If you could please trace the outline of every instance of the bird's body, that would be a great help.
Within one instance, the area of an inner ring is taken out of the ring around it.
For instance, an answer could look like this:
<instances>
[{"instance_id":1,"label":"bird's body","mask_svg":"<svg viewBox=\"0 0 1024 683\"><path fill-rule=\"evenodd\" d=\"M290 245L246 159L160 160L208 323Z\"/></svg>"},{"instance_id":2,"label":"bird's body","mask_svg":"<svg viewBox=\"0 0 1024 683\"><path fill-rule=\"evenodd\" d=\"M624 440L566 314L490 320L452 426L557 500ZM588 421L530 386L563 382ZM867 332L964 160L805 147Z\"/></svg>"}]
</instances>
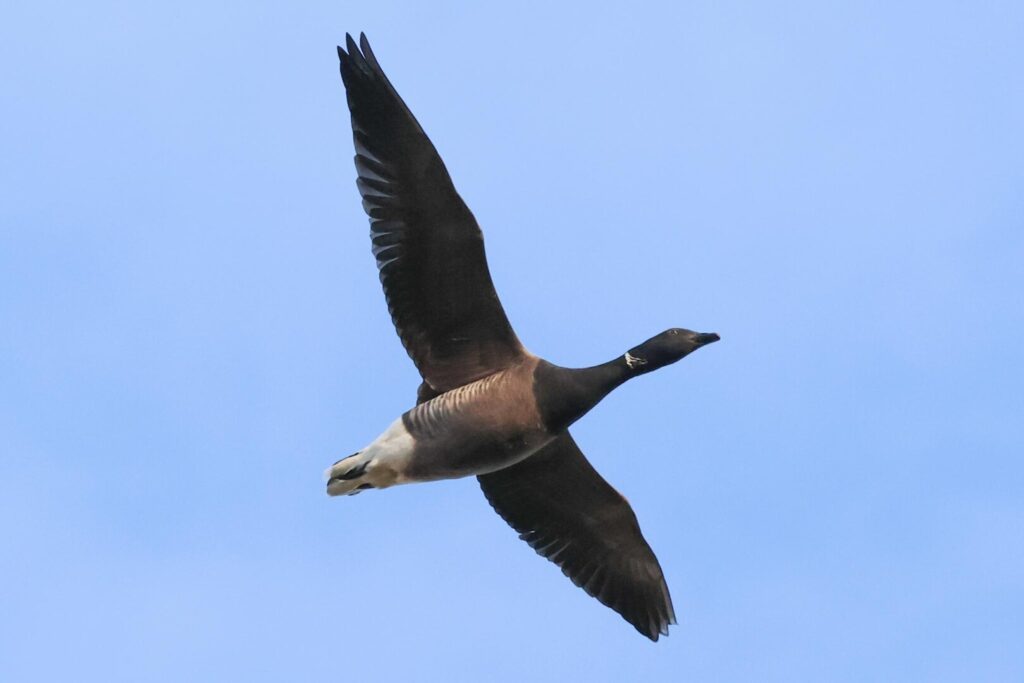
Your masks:
<instances>
[{"instance_id":1,"label":"bird's body","mask_svg":"<svg viewBox=\"0 0 1024 683\"><path fill-rule=\"evenodd\" d=\"M457 193L440 156L382 71L364 35L358 45L348 36L346 49L338 49L352 122L359 188L371 225L371 240L388 306L400 338L423 378L415 406L403 414L366 448L335 463L327 472L329 495L341 495L402 484L476 476L489 503L538 553L556 563L573 582L616 611L652 641L666 633L675 616L661 567L644 539L629 504L589 464L567 430L606 395L627 380L675 362L719 337L673 327L604 364L578 370L560 367L535 356L521 345L502 309L488 271L481 230Z\"/></svg>"},{"instance_id":2,"label":"bird's body","mask_svg":"<svg viewBox=\"0 0 1024 683\"><path fill-rule=\"evenodd\" d=\"M515 464L552 440L553 436L545 428L532 396L532 379L538 359L531 356L520 363L439 395L418 405L406 412L372 443L360 452L335 464L328 473L329 478L336 479L332 496L358 489L358 484L369 483L373 488L486 474ZM343 479L346 472L361 467L368 462L365 475L352 479Z\"/></svg>"}]
</instances>

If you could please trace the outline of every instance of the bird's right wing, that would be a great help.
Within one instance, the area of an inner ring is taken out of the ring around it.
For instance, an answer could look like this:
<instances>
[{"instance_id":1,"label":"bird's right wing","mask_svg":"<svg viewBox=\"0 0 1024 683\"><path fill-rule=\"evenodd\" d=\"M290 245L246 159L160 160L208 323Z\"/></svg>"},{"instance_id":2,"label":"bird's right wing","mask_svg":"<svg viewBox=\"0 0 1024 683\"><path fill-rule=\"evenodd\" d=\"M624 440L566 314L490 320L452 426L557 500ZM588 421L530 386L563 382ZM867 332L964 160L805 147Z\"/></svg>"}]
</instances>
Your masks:
<instances>
[{"instance_id":1,"label":"bird's right wing","mask_svg":"<svg viewBox=\"0 0 1024 683\"><path fill-rule=\"evenodd\" d=\"M437 392L444 392L514 364L525 352L510 325L493 286L485 256L483 237L474 217L456 191L439 154L381 69L363 34L359 46L347 35L347 50L338 47L341 75L346 89L356 151L357 184L370 219L373 250L392 319L402 342L426 382Z\"/></svg>"},{"instance_id":2,"label":"bird's right wing","mask_svg":"<svg viewBox=\"0 0 1024 683\"><path fill-rule=\"evenodd\" d=\"M626 499L607 483L589 463L567 431L535 454L511 467L478 477L485 496L496 511L537 552L559 566L563 573L590 595L617 612L641 633L654 641L668 633L668 626L675 623L674 610L662 570L653 552L642 535L635 515Z\"/></svg>"}]
</instances>

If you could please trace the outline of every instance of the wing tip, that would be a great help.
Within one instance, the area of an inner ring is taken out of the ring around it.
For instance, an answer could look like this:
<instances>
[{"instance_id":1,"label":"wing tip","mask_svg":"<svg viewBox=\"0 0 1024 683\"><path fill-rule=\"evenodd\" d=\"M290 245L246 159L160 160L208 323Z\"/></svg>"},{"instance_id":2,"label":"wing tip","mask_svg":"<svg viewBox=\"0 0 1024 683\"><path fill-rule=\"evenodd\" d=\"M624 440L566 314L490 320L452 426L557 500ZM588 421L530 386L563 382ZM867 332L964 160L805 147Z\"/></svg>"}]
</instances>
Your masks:
<instances>
[{"instance_id":1,"label":"wing tip","mask_svg":"<svg viewBox=\"0 0 1024 683\"><path fill-rule=\"evenodd\" d=\"M346 32L344 47L338 45L337 49L343 75L348 86L350 76L354 76L361 81L368 81L381 80L383 74L364 33L360 31L358 43L351 33Z\"/></svg>"},{"instance_id":2,"label":"wing tip","mask_svg":"<svg viewBox=\"0 0 1024 683\"><path fill-rule=\"evenodd\" d=\"M667 637L670 635L669 626L677 623L673 620L662 617L651 618L647 623L643 623L638 620L629 619L622 615L637 631L653 642L658 642L661 637Z\"/></svg>"}]
</instances>

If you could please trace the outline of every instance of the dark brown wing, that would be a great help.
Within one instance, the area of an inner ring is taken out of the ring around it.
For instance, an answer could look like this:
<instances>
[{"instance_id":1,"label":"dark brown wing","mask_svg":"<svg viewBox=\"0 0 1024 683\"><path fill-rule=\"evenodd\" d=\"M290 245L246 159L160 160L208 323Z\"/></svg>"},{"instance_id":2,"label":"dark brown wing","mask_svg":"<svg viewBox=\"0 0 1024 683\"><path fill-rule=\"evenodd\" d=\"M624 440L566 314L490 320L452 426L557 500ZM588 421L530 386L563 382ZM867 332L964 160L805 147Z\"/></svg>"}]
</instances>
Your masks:
<instances>
[{"instance_id":1,"label":"dark brown wing","mask_svg":"<svg viewBox=\"0 0 1024 683\"><path fill-rule=\"evenodd\" d=\"M625 498L607 483L589 463L570 435L566 433L532 456L509 468L478 477L484 493L493 508L540 554L558 565L566 576L592 596L621 615L641 633L654 641L668 633L668 626L676 621L667 585L657 559L642 535L635 515Z\"/></svg>"},{"instance_id":2,"label":"dark brown wing","mask_svg":"<svg viewBox=\"0 0 1024 683\"><path fill-rule=\"evenodd\" d=\"M486 261L482 234L471 212L459 196L437 151L382 71L364 35L360 36L360 47L347 35L347 52L339 47L340 68L351 116L356 151L357 182L371 225L371 238L389 310L401 340L426 382L441 393L511 365L525 353L508 321L493 286Z\"/></svg>"}]
</instances>

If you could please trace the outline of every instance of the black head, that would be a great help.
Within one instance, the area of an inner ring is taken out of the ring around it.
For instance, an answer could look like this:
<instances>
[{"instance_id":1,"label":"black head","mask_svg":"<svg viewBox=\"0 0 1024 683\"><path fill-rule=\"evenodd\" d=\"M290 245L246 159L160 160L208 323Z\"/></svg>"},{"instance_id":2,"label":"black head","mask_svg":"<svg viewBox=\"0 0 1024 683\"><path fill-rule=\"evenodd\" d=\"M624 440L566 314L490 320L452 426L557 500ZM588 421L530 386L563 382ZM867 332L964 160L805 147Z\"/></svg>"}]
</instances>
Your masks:
<instances>
[{"instance_id":1,"label":"black head","mask_svg":"<svg viewBox=\"0 0 1024 683\"><path fill-rule=\"evenodd\" d=\"M700 333L680 328L672 328L661 333L639 345L629 350L625 356L625 360L629 368L637 372L647 372L674 363L697 349L721 339L716 333Z\"/></svg>"}]
</instances>

